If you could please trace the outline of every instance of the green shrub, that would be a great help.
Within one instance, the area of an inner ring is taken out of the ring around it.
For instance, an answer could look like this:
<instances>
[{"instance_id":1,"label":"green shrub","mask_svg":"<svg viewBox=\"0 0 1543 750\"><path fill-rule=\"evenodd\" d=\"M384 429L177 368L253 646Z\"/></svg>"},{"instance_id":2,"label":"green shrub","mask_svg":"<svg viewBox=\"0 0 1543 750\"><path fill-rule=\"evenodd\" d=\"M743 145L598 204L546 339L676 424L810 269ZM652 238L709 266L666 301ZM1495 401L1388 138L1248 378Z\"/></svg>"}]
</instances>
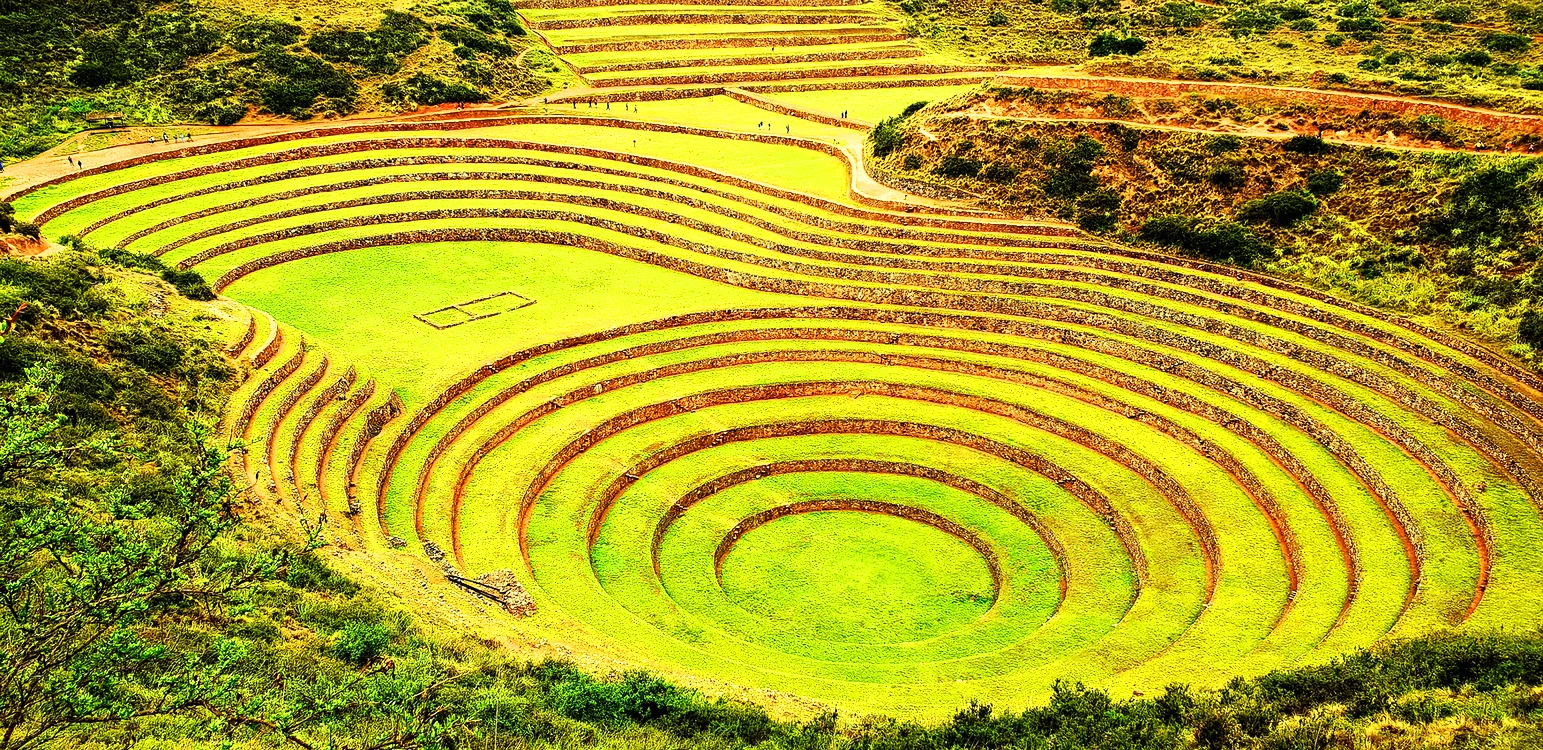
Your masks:
<instances>
[{"instance_id":1,"label":"green shrub","mask_svg":"<svg viewBox=\"0 0 1543 750\"><path fill-rule=\"evenodd\" d=\"M1473 8L1469 5L1457 3L1450 3L1435 7L1430 16L1440 21L1455 24L1467 23L1473 19Z\"/></svg>"},{"instance_id":2,"label":"green shrub","mask_svg":"<svg viewBox=\"0 0 1543 750\"><path fill-rule=\"evenodd\" d=\"M205 280L197 271L172 268L166 268L161 274L162 279L173 285L181 295L189 299L199 301L209 301L215 299L215 295Z\"/></svg>"},{"instance_id":3,"label":"green shrub","mask_svg":"<svg viewBox=\"0 0 1543 750\"><path fill-rule=\"evenodd\" d=\"M906 106L899 116L902 118L907 118L925 108L930 102L926 101L916 101Z\"/></svg>"},{"instance_id":4,"label":"green shrub","mask_svg":"<svg viewBox=\"0 0 1543 750\"><path fill-rule=\"evenodd\" d=\"M916 154L907 154L904 158L902 164L903 168L907 170L915 170L921 168L923 162L920 156Z\"/></svg>"},{"instance_id":5,"label":"green shrub","mask_svg":"<svg viewBox=\"0 0 1543 750\"><path fill-rule=\"evenodd\" d=\"M1251 223L1268 223L1277 227L1285 227L1294 224L1312 214L1318 207L1318 201L1307 193L1295 191L1278 191L1246 202L1240 207L1237 216L1240 220Z\"/></svg>"},{"instance_id":6,"label":"green shrub","mask_svg":"<svg viewBox=\"0 0 1543 750\"><path fill-rule=\"evenodd\" d=\"M165 375L177 372L183 361L184 353L182 345L163 328L152 328L145 326L110 329L103 337L104 346L111 353L152 373Z\"/></svg>"},{"instance_id":7,"label":"green shrub","mask_svg":"<svg viewBox=\"0 0 1543 750\"><path fill-rule=\"evenodd\" d=\"M1224 220L1211 223L1185 216L1169 215L1150 218L1138 232L1138 237L1144 241L1177 248L1187 254L1214 261L1245 265L1272 254L1270 247L1257 237L1246 227L1238 223Z\"/></svg>"},{"instance_id":8,"label":"green shrub","mask_svg":"<svg viewBox=\"0 0 1543 750\"><path fill-rule=\"evenodd\" d=\"M29 222L17 222L14 226L14 233L33 240L41 240L41 232L40 228L37 224Z\"/></svg>"},{"instance_id":9,"label":"green shrub","mask_svg":"<svg viewBox=\"0 0 1543 750\"><path fill-rule=\"evenodd\" d=\"M1326 170L1313 173L1308 176L1306 182L1307 190L1316 196L1325 196L1333 194L1342 188L1344 180L1341 173L1331 170Z\"/></svg>"},{"instance_id":10,"label":"green shrub","mask_svg":"<svg viewBox=\"0 0 1543 750\"><path fill-rule=\"evenodd\" d=\"M900 118L888 118L879 123L872 132L869 137L873 147L873 152L876 157L886 156L902 145L904 141L904 134L900 126Z\"/></svg>"},{"instance_id":11,"label":"green shrub","mask_svg":"<svg viewBox=\"0 0 1543 750\"><path fill-rule=\"evenodd\" d=\"M991 182L1004 183L1009 183L1016 179L1020 173L1020 170L1009 166L997 163L987 165L982 174L983 178Z\"/></svg>"},{"instance_id":12,"label":"green shrub","mask_svg":"<svg viewBox=\"0 0 1543 750\"><path fill-rule=\"evenodd\" d=\"M486 96L478 89L462 82L446 81L425 73L418 73L401 83L390 83L382 87L382 95L389 101L400 104L432 105L451 102L478 102L486 100Z\"/></svg>"},{"instance_id":13,"label":"green shrub","mask_svg":"<svg viewBox=\"0 0 1543 750\"><path fill-rule=\"evenodd\" d=\"M232 48L245 53L253 53L268 47L284 47L299 43L303 30L297 25L275 19L260 18L249 21L235 28L228 37L228 42Z\"/></svg>"},{"instance_id":14,"label":"green shrub","mask_svg":"<svg viewBox=\"0 0 1543 750\"><path fill-rule=\"evenodd\" d=\"M1282 149L1288 152L1306 155L1320 155L1326 153L1331 149L1330 145L1320 137L1308 135L1296 135L1282 143Z\"/></svg>"},{"instance_id":15,"label":"green shrub","mask_svg":"<svg viewBox=\"0 0 1543 750\"><path fill-rule=\"evenodd\" d=\"M1324 43L1331 48L1336 48L1342 46L1346 40L1343 35L1330 33L1324 37ZM1346 81L1336 81L1343 84Z\"/></svg>"},{"instance_id":16,"label":"green shrub","mask_svg":"<svg viewBox=\"0 0 1543 750\"><path fill-rule=\"evenodd\" d=\"M1118 54L1125 55L1133 55L1138 54L1146 48L1147 44L1145 40L1137 36L1121 36L1111 32L1103 32L1094 37L1089 46L1089 56L1098 57Z\"/></svg>"},{"instance_id":17,"label":"green shrub","mask_svg":"<svg viewBox=\"0 0 1543 750\"><path fill-rule=\"evenodd\" d=\"M692 694L645 672L629 672L617 681L598 681L584 675L577 675L554 685L550 694L551 703L558 712L572 719L609 726L618 726L628 723L644 723L684 711L692 701Z\"/></svg>"},{"instance_id":18,"label":"green shrub","mask_svg":"<svg viewBox=\"0 0 1543 750\"><path fill-rule=\"evenodd\" d=\"M1478 67L1483 67L1487 66L1492 62L1492 58L1490 54L1483 50L1466 50L1455 55L1455 60L1461 63Z\"/></svg>"},{"instance_id":19,"label":"green shrub","mask_svg":"<svg viewBox=\"0 0 1543 750\"><path fill-rule=\"evenodd\" d=\"M1543 312L1533 309L1524 314L1520 320L1518 330L1518 339L1536 350L1543 351Z\"/></svg>"},{"instance_id":20,"label":"green shrub","mask_svg":"<svg viewBox=\"0 0 1543 750\"><path fill-rule=\"evenodd\" d=\"M1241 187L1247 183L1247 173L1241 164L1230 162L1213 167L1206 176L1207 181L1220 188L1231 189Z\"/></svg>"},{"instance_id":21,"label":"green shrub","mask_svg":"<svg viewBox=\"0 0 1543 750\"><path fill-rule=\"evenodd\" d=\"M501 39L494 37L472 28L457 26L443 27L438 32L440 38L458 47L458 52L462 49L499 56L506 56L513 55L515 51L512 45Z\"/></svg>"},{"instance_id":22,"label":"green shrub","mask_svg":"<svg viewBox=\"0 0 1543 750\"><path fill-rule=\"evenodd\" d=\"M399 69L402 58L421 47L429 40L426 36L427 26L414 15L388 10L376 29L368 32L352 29L333 29L314 33L306 42L307 48L330 61L354 64L375 73L391 73Z\"/></svg>"},{"instance_id":23,"label":"green shrub","mask_svg":"<svg viewBox=\"0 0 1543 750\"><path fill-rule=\"evenodd\" d=\"M258 55L255 67L258 74L253 82L255 93L262 107L270 113L300 118L309 116L320 99L332 100L342 110L351 109L357 93L357 84L347 74L314 55L296 55L274 48L269 48Z\"/></svg>"},{"instance_id":24,"label":"green shrub","mask_svg":"<svg viewBox=\"0 0 1543 750\"><path fill-rule=\"evenodd\" d=\"M333 654L344 661L361 666L368 664L383 654L391 643L391 634L384 624L354 620L345 624L338 639L332 646Z\"/></svg>"},{"instance_id":25,"label":"green shrub","mask_svg":"<svg viewBox=\"0 0 1543 750\"><path fill-rule=\"evenodd\" d=\"M1236 151L1242 147L1242 139L1238 136L1229 134L1212 137L1206 143L1206 148L1210 153L1217 154L1232 152Z\"/></svg>"},{"instance_id":26,"label":"green shrub","mask_svg":"<svg viewBox=\"0 0 1543 750\"><path fill-rule=\"evenodd\" d=\"M1528 51L1532 43L1532 38L1528 35L1512 33L1489 33L1482 37L1480 42L1482 46L1491 51L1503 53L1516 53Z\"/></svg>"},{"instance_id":27,"label":"green shrub","mask_svg":"<svg viewBox=\"0 0 1543 750\"><path fill-rule=\"evenodd\" d=\"M983 164L979 161L956 155L947 155L938 166L933 170L935 174L947 177L977 177L983 169Z\"/></svg>"},{"instance_id":28,"label":"green shrub","mask_svg":"<svg viewBox=\"0 0 1543 750\"><path fill-rule=\"evenodd\" d=\"M993 9L989 14L986 21L989 26L998 27L1007 25L1011 20L1004 12L999 9Z\"/></svg>"}]
</instances>

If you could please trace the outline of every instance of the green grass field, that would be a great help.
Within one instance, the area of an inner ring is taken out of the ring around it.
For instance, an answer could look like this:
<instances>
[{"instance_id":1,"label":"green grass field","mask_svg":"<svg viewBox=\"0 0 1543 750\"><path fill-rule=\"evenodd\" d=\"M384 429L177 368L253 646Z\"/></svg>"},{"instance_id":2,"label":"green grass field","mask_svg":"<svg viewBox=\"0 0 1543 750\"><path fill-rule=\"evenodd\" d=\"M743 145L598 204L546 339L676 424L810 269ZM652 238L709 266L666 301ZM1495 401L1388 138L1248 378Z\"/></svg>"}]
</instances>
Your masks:
<instances>
[{"instance_id":1,"label":"green grass field","mask_svg":"<svg viewBox=\"0 0 1543 750\"><path fill-rule=\"evenodd\" d=\"M1283 282L1096 241L1070 228L854 195L853 166L830 147L852 132L714 96L638 103L552 103L536 112L595 120L490 122L475 128L315 135L75 176L17 198L18 215L42 219L44 234L150 253L197 271L254 313L246 382L233 397L226 432L252 446L243 468L257 492L336 518L341 560L368 568L427 617L476 633L549 643L597 667L647 667L715 690L798 696L851 711L944 715L972 697L1017 707L1042 699L1060 676L1127 692L1182 681L1208 685L1326 657L1402 634L1536 625L1543 580L1543 382L1493 352ZM913 102L961 94L959 85L767 93L784 104L876 122ZM467 577L510 570L535 602L535 614L517 618L447 582L440 563ZM669 54L589 53L569 61L597 65L669 59ZM540 13L554 19L601 15L581 9ZM676 24L669 34L722 32Z\"/></svg>"}]
</instances>

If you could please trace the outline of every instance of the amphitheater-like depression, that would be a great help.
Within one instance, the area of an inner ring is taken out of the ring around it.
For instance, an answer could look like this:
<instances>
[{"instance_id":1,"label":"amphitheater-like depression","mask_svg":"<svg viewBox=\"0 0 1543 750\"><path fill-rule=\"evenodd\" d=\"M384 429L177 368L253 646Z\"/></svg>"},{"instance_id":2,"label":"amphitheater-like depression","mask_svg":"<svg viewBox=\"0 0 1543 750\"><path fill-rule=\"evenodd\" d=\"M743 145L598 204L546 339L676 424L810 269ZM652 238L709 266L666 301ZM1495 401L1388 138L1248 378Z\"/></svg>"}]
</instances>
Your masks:
<instances>
[{"instance_id":1,"label":"amphitheater-like depression","mask_svg":"<svg viewBox=\"0 0 1543 750\"><path fill-rule=\"evenodd\" d=\"M233 399L226 431L247 443L246 472L259 494L348 521L350 545L384 562L432 557L459 581L509 570L536 605L524 620L488 607L469 628L539 637L592 658L862 709L942 711L974 696L1017 705L1040 698L1057 676L1123 689L1216 682L1436 628L1533 627L1543 586L1543 383L1499 354L1450 335L1253 273L1096 242L1060 227L853 197L850 165L819 137L735 135L592 118L510 117L372 129L359 126L207 145L70 175L14 198L20 214L41 219L47 234L148 253L196 270L254 312L232 329L232 346L255 370ZM467 317L442 326L418 316L452 308ZM486 298L519 303L461 310Z\"/></svg>"}]
</instances>

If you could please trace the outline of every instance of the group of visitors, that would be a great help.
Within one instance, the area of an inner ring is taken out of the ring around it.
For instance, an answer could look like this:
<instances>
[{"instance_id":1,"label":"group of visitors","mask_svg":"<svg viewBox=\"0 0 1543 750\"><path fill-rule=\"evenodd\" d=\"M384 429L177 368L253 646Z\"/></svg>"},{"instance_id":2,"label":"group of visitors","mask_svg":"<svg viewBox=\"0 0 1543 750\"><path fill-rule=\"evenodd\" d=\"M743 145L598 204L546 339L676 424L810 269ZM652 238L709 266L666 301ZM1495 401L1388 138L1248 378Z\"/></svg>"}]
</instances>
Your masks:
<instances>
[{"instance_id":1,"label":"group of visitors","mask_svg":"<svg viewBox=\"0 0 1543 750\"><path fill-rule=\"evenodd\" d=\"M191 133L187 132L183 134L175 135L170 135L163 131L159 138L161 142L169 143L174 142L190 142L192 138ZM157 142L157 136L153 134L149 138L149 143L153 145Z\"/></svg>"}]
</instances>

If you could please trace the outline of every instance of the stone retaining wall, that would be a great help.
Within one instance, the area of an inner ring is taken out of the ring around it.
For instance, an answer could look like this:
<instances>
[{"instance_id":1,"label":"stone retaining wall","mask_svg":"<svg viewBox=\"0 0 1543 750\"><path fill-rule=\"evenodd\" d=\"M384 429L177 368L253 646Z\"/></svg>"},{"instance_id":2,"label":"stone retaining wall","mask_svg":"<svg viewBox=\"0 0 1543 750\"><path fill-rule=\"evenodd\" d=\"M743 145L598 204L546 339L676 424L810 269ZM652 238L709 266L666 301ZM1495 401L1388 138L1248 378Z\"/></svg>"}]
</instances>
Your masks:
<instances>
[{"instance_id":1,"label":"stone retaining wall","mask_svg":"<svg viewBox=\"0 0 1543 750\"><path fill-rule=\"evenodd\" d=\"M306 356L306 343L303 336L298 348L293 356L264 379L247 399L232 426L232 436L238 438L245 436L253 419L263 403L288 377L298 370Z\"/></svg>"},{"instance_id":2,"label":"stone retaining wall","mask_svg":"<svg viewBox=\"0 0 1543 750\"><path fill-rule=\"evenodd\" d=\"M834 11L823 13L766 11L762 12L728 12L706 11L651 12L636 13L623 11L614 14L569 18L558 18L529 22L529 27L539 31L549 31L644 25L772 25L802 25L841 24L860 25L881 23L883 19L871 13Z\"/></svg>"},{"instance_id":3,"label":"stone retaining wall","mask_svg":"<svg viewBox=\"0 0 1543 750\"><path fill-rule=\"evenodd\" d=\"M727 88L724 92L727 96L755 107L791 117L804 119L828 125L864 131L871 129L873 124L841 117L808 109L796 107L738 88Z\"/></svg>"},{"instance_id":4,"label":"stone retaining wall","mask_svg":"<svg viewBox=\"0 0 1543 750\"><path fill-rule=\"evenodd\" d=\"M560 55L602 52L624 52L631 51L738 48L755 47L789 47L903 41L909 38L903 31L890 28L876 28L872 30L850 31L833 30L814 34L767 36L730 36L706 38L660 38L597 42L580 42L552 45L555 52Z\"/></svg>"},{"instance_id":5,"label":"stone retaining wall","mask_svg":"<svg viewBox=\"0 0 1543 750\"><path fill-rule=\"evenodd\" d=\"M1543 117L1507 113L1433 101L1337 91L1274 87L1232 83L1088 77L1018 76L997 76L996 82L1002 85L1049 89L1072 89L1100 91L1135 97L1152 97L1194 94L1248 98L1273 98L1343 108L1376 110L1405 115L1436 115L1448 120L1483 127L1514 129L1543 134Z\"/></svg>"},{"instance_id":6,"label":"stone retaining wall","mask_svg":"<svg viewBox=\"0 0 1543 750\"><path fill-rule=\"evenodd\" d=\"M298 467L298 457L305 435L323 410L330 404L343 399L357 378L355 367L351 366L334 383L318 393L298 419L287 453L290 465L294 467ZM318 473L316 480L319 486L322 480Z\"/></svg>"},{"instance_id":7,"label":"stone retaining wall","mask_svg":"<svg viewBox=\"0 0 1543 750\"><path fill-rule=\"evenodd\" d=\"M624 63L576 66L580 74L611 73L694 67L735 66L758 64L783 64L787 63L890 59L924 56L925 52L919 48L908 46L900 46L891 48L788 54L772 56L721 56L712 58L647 60Z\"/></svg>"},{"instance_id":8,"label":"stone retaining wall","mask_svg":"<svg viewBox=\"0 0 1543 750\"><path fill-rule=\"evenodd\" d=\"M715 72L708 70L703 72L602 78L590 78L590 84L596 87L615 86L675 86L691 84L731 84L773 82L807 79L840 78L856 78L874 76L919 76L999 70L1000 66L964 65L919 63L897 63L893 64L859 64L843 67Z\"/></svg>"}]
</instances>

